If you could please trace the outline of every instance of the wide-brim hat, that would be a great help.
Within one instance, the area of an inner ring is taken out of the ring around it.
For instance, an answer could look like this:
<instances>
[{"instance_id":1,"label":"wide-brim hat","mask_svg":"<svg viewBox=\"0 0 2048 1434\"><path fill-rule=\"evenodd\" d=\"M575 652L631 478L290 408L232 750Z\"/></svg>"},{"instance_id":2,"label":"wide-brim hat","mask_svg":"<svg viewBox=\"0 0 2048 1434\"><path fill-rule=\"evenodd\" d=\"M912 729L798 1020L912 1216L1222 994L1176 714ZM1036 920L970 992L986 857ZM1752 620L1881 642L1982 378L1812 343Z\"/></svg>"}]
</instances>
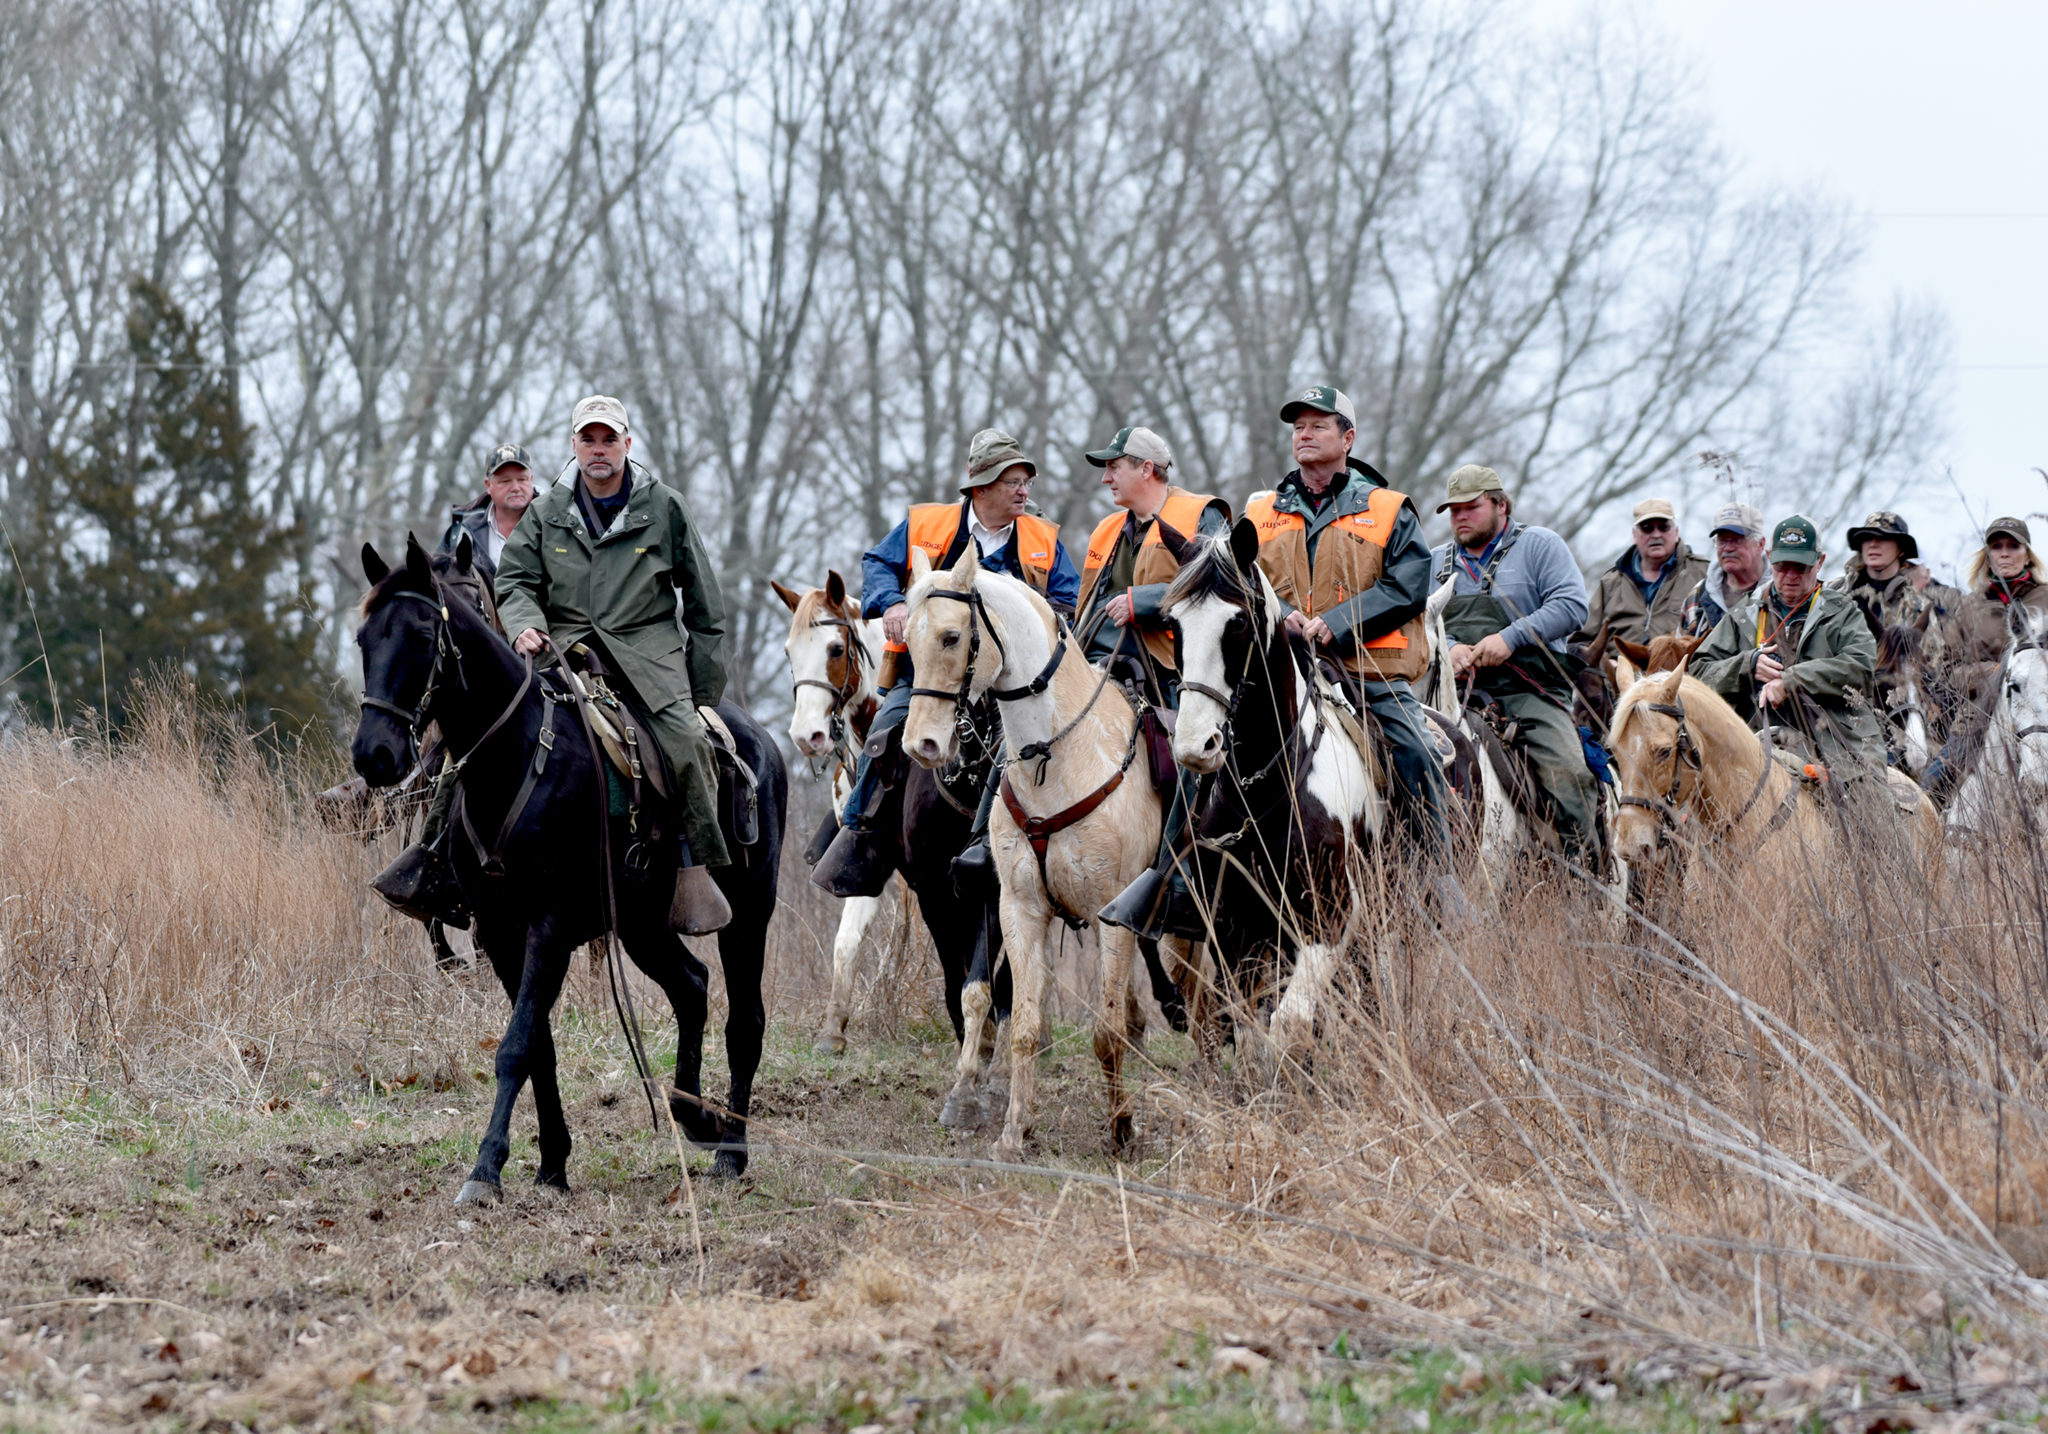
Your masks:
<instances>
[{"instance_id":1,"label":"wide-brim hat","mask_svg":"<svg viewBox=\"0 0 2048 1434\"><path fill-rule=\"evenodd\" d=\"M1451 473L1447 487L1447 498L1434 510L1440 513L1453 505L1473 501L1493 492L1505 496L1506 491L1496 471L1492 468L1476 464L1466 464Z\"/></svg>"},{"instance_id":2,"label":"wide-brim hat","mask_svg":"<svg viewBox=\"0 0 2048 1434\"><path fill-rule=\"evenodd\" d=\"M1018 441L1006 432L989 427L976 433L970 443L966 472L959 489L964 493L996 482L1010 467L1023 465L1034 478L1038 471L1036 465L1025 456Z\"/></svg>"},{"instance_id":3,"label":"wide-brim hat","mask_svg":"<svg viewBox=\"0 0 2048 1434\"><path fill-rule=\"evenodd\" d=\"M1851 548L1859 550L1863 542L1871 538L1890 539L1898 543L1902 561L1918 558L1917 540L1910 534L1906 523L1898 514L1880 510L1869 515L1863 524L1850 529L1847 536Z\"/></svg>"}]
</instances>

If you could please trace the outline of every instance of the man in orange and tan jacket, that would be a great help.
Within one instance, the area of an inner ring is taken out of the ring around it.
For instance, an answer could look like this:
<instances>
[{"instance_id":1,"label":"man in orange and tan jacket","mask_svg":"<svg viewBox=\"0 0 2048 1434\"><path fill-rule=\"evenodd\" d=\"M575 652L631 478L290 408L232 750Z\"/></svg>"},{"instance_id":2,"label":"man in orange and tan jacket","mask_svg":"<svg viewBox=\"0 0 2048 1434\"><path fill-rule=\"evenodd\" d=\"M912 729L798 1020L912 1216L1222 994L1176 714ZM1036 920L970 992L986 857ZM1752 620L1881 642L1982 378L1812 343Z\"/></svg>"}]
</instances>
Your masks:
<instances>
[{"instance_id":1,"label":"man in orange and tan jacket","mask_svg":"<svg viewBox=\"0 0 2048 1434\"><path fill-rule=\"evenodd\" d=\"M1244 513L1260 534L1259 564L1285 606L1287 625L1319 648L1342 674L1346 688L1370 708L1384 737L1397 786L1394 803L1422 860L1439 866L1434 888L1446 909L1461 910L1465 904L1446 863L1451 844L1448 786L1420 704L1410 688L1431 662L1422 614L1430 588L1432 558L1413 504L1370 465L1350 455L1356 439L1355 411L1347 395L1325 384L1306 390L1281 408L1281 421L1292 426L1296 468L1273 490L1252 494Z\"/></svg>"}]
</instances>

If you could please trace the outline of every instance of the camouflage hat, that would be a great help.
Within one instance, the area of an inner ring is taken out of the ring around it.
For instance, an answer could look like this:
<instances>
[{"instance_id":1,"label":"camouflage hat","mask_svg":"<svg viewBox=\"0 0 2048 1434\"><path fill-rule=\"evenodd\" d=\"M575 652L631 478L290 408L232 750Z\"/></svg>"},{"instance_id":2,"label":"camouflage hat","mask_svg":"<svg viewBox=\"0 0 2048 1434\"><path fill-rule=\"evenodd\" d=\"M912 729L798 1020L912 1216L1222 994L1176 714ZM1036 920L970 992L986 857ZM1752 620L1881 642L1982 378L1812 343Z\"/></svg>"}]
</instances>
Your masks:
<instances>
[{"instance_id":1,"label":"camouflage hat","mask_svg":"<svg viewBox=\"0 0 2048 1434\"><path fill-rule=\"evenodd\" d=\"M966 473L960 487L962 492L980 488L996 482L1011 466L1023 465L1034 478L1038 472L1036 465L1026 458L1017 440L1006 432L989 427L976 433L969 444Z\"/></svg>"},{"instance_id":2,"label":"camouflage hat","mask_svg":"<svg viewBox=\"0 0 2048 1434\"><path fill-rule=\"evenodd\" d=\"M1475 464L1466 464L1450 474L1446 500L1434 510L1440 513L1455 504L1473 501L1490 493L1506 497L1506 491L1496 471L1491 468Z\"/></svg>"},{"instance_id":3,"label":"camouflage hat","mask_svg":"<svg viewBox=\"0 0 2048 1434\"><path fill-rule=\"evenodd\" d=\"M1780 521L1773 530L1768 559L1770 563L1790 562L1810 567L1819 562L1822 556L1818 544L1818 533L1815 524L1805 516L1795 514Z\"/></svg>"},{"instance_id":4,"label":"camouflage hat","mask_svg":"<svg viewBox=\"0 0 2048 1434\"><path fill-rule=\"evenodd\" d=\"M1161 437L1148 428L1140 426L1125 426L1105 449L1085 453L1087 460L1096 467L1106 467L1109 462L1119 457L1129 457L1135 460L1153 463L1162 473L1172 466L1172 457L1169 447Z\"/></svg>"},{"instance_id":5,"label":"camouflage hat","mask_svg":"<svg viewBox=\"0 0 2048 1434\"><path fill-rule=\"evenodd\" d=\"M2026 521L2016 517L2001 517L1992 521L1985 529L1985 541L1987 545L1992 537L2002 535L2012 537L2023 545L2031 547L2031 534Z\"/></svg>"},{"instance_id":6,"label":"camouflage hat","mask_svg":"<svg viewBox=\"0 0 2048 1434\"><path fill-rule=\"evenodd\" d=\"M573 436L592 423L602 423L621 435L630 433L625 406L619 398L603 395L591 395L578 401L572 410L570 429Z\"/></svg>"},{"instance_id":7,"label":"camouflage hat","mask_svg":"<svg viewBox=\"0 0 2048 1434\"><path fill-rule=\"evenodd\" d=\"M1880 511L1869 515L1863 524L1849 530L1848 541L1852 549L1860 549L1862 543L1871 538L1888 538L1898 543L1902 560L1911 560L1918 556L1917 540L1912 537L1904 520L1896 512Z\"/></svg>"},{"instance_id":8,"label":"camouflage hat","mask_svg":"<svg viewBox=\"0 0 2048 1434\"><path fill-rule=\"evenodd\" d=\"M1330 385L1319 385L1305 390L1280 409L1280 421L1291 425L1302 412L1311 411L1336 414L1355 427L1356 419L1354 405L1344 393Z\"/></svg>"},{"instance_id":9,"label":"camouflage hat","mask_svg":"<svg viewBox=\"0 0 2048 1434\"><path fill-rule=\"evenodd\" d=\"M1760 511L1750 504L1731 501L1717 510L1710 531L1710 536L1728 532L1743 537L1762 537L1766 531L1766 523Z\"/></svg>"},{"instance_id":10,"label":"camouflage hat","mask_svg":"<svg viewBox=\"0 0 2048 1434\"><path fill-rule=\"evenodd\" d=\"M536 468L529 450L522 445L504 443L496 446L488 453L482 469L486 478L493 476L500 469L507 466L518 466L531 472Z\"/></svg>"}]
</instances>

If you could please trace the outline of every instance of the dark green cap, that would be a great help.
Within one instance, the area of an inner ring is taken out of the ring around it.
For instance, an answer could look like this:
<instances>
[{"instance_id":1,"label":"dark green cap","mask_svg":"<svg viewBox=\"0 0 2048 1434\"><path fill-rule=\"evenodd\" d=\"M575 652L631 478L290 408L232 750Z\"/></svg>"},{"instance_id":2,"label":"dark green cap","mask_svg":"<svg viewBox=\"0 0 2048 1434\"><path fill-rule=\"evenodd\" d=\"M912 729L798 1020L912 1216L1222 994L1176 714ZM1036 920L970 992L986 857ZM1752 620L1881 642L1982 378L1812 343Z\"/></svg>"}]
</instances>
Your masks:
<instances>
[{"instance_id":1,"label":"dark green cap","mask_svg":"<svg viewBox=\"0 0 2048 1434\"><path fill-rule=\"evenodd\" d=\"M1105 467L1114 459L1127 456L1139 461L1150 461L1162 472L1170 468L1172 461L1170 450L1163 439L1150 429L1140 426L1126 426L1119 431L1108 447L1086 453L1085 457L1094 466Z\"/></svg>"},{"instance_id":2,"label":"dark green cap","mask_svg":"<svg viewBox=\"0 0 2048 1434\"><path fill-rule=\"evenodd\" d=\"M1802 515L1795 514L1780 521L1773 530L1768 562L1774 563L1787 562L1810 566L1820 562L1822 555L1819 548L1817 527L1811 520Z\"/></svg>"},{"instance_id":3,"label":"dark green cap","mask_svg":"<svg viewBox=\"0 0 2048 1434\"><path fill-rule=\"evenodd\" d=\"M1292 424L1302 412L1311 411L1337 414L1355 427L1356 421L1355 410L1351 401L1344 393L1330 385L1320 385L1305 390L1280 409L1280 422Z\"/></svg>"}]
</instances>

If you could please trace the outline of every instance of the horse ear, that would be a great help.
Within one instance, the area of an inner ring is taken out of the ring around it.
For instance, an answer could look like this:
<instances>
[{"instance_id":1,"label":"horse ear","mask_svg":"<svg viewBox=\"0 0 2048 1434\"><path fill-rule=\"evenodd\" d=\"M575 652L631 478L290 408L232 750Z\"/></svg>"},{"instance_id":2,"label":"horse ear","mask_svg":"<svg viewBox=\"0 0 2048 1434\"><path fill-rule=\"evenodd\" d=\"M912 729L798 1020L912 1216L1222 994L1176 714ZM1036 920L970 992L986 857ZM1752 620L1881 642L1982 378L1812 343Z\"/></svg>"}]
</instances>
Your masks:
<instances>
[{"instance_id":1,"label":"horse ear","mask_svg":"<svg viewBox=\"0 0 2048 1434\"><path fill-rule=\"evenodd\" d=\"M1626 652L1620 649L1621 643L1614 656L1614 682L1617 692L1624 692L1637 681L1639 675Z\"/></svg>"},{"instance_id":2,"label":"horse ear","mask_svg":"<svg viewBox=\"0 0 2048 1434\"><path fill-rule=\"evenodd\" d=\"M466 529L458 539L454 552L454 567L459 574L467 575L472 571L474 556L474 544L470 534Z\"/></svg>"},{"instance_id":3,"label":"horse ear","mask_svg":"<svg viewBox=\"0 0 2048 1434\"><path fill-rule=\"evenodd\" d=\"M932 562L926 550L921 547L912 547L910 554L909 574L913 585L924 580L932 571Z\"/></svg>"},{"instance_id":4,"label":"horse ear","mask_svg":"<svg viewBox=\"0 0 2048 1434\"><path fill-rule=\"evenodd\" d=\"M1230 545L1233 559L1240 571L1248 574L1256 564L1259 548L1258 528L1249 518L1240 518L1232 528Z\"/></svg>"},{"instance_id":5,"label":"horse ear","mask_svg":"<svg viewBox=\"0 0 2048 1434\"><path fill-rule=\"evenodd\" d=\"M835 608L843 607L846 603L847 597L844 579L837 570L829 570L824 592L828 604Z\"/></svg>"},{"instance_id":6,"label":"horse ear","mask_svg":"<svg viewBox=\"0 0 2048 1434\"><path fill-rule=\"evenodd\" d=\"M948 574L954 581L956 591L969 592L973 590L976 577L981 568L980 550L977 542L970 538Z\"/></svg>"},{"instance_id":7,"label":"horse ear","mask_svg":"<svg viewBox=\"0 0 2048 1434\"><path fill-rule=\"evenodd\" d=\"M416 579L425 589L431 592L433 585L433 577L430 559L426 551L413 534L409 532L407 541L406 566L409 575Z\"/></svg>"},{"instance_id":8,"label":"horse ear","mask_svg":"<svg viewBox=\"0 0 2048 1434\"><path fill-rule=\"evenodd\" d=\"M373 586L383 580L390 572L390 567L376 550L373 543L366 541L363 545L361 552L363 569L367 580Z\"/></svg>"},{"instance_id":9,"label":"horse ear","mask_svg":"<svg viewBox=\"0 0 2048 1434\"><path fill-rule=\"evenodd\" d=\"M776 581L771 579L770 586L774 593L783 600L793 614L802 600L797 593Z\"/></svg>"},{"instance_id":10,"label":"horse ear","mask_svg":"<svg viewBox=\"0 0 2048 1434\"><path fill-rule=\"evenodd\" d=\"M1192 558L1196 550L1195 543L1161 518L1156 521L1161 543L1177 564L1184 565Z\"/></svg>"},{"instance_id":11,"label":"horse ear","mask_svg":"<svg viewBox=\"0 0 2048 1434\"><path fill-rule=\"evenodd\" d=\"M1634 643L1616 636L1614 643L1619 653L1625 656L1638 670L1649 667L1651 653L1650 645Z\"/></svg>"}]
</instances>

